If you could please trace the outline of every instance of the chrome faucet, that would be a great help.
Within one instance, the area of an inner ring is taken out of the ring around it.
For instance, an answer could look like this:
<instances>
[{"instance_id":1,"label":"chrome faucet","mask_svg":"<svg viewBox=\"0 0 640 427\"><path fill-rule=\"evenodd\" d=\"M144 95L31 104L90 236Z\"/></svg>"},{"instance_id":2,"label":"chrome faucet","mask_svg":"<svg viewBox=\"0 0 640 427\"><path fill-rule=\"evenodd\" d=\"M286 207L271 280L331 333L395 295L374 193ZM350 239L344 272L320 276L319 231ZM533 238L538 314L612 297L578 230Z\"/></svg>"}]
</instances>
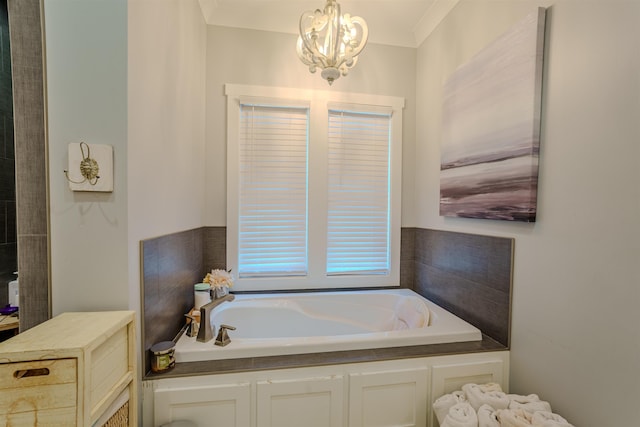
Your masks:
<instances>
[{"instance_id":1,"label":"chrome faucet","mask_svg":"<svg viewBox=\"0 0 640 427\"><path fill-rule=\"evenodd\" d=\"M207 342L213 339L213 333L211 325L211 313L213 309L222 303L226 301L233 301L235 297L233 294L228 294L222 297L217 298L206 304L200 307L200 325L197 336L196 340L199 342Z\"/></svg>"}]
</instances>

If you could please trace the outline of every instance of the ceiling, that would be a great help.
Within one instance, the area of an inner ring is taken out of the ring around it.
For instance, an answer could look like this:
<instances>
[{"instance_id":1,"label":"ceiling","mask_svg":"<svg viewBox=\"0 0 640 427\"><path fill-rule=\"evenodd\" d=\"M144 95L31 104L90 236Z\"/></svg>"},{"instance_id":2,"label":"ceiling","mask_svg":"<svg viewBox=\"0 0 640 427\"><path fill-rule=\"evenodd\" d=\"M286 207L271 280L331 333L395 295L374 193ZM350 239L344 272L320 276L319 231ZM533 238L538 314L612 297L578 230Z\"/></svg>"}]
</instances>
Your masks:
<instances>
[{"instance_id":1,"label":"ceiling","mask_svg":"<svg viewBox=\"0 0 640 427\"><path fill-rule=\"evenodd\" d=\"M417 48L420 44L459 0L339 0L342 12L361 17L367 22L369 29L369 42L376 43ZM207 24L297 34L299 18L304 11L323 8L326 0L199 0Z\"/></svg>"}]
</instances>

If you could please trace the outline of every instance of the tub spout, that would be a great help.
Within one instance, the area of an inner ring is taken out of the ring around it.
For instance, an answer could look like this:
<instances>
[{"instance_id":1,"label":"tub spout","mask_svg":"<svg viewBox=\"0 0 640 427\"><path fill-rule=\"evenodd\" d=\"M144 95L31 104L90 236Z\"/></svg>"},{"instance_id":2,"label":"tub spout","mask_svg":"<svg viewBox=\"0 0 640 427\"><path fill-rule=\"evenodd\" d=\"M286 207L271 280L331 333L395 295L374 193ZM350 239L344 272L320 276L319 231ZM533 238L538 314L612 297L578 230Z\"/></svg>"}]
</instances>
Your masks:
<instances>
[{"instance_id":1,"label":"tub spout","mask_svg":"<svg viewBox=\"0 0 640 427\"><path fill-rule=\"evenodd\" d=\"M226 301L233 301L235 297L233 294L228 294L220 298L215 299L208 303L200 307L200 325L197 336L196 340L199 342L207 342L213 339L213 333L211 325L211 313L213 309L222 303Z\"/></svg>"}]
</instances>

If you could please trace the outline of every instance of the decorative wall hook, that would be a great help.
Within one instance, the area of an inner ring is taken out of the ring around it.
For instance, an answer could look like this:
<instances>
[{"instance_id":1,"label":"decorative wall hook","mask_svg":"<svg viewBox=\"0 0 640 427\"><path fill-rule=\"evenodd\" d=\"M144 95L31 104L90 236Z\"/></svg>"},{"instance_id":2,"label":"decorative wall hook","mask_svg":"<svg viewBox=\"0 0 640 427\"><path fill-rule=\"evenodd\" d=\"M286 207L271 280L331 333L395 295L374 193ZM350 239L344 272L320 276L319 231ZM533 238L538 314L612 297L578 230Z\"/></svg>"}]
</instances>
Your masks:
<instances>
[{"instance_id":1,"label":"decorative wall hook","mask_svg":"<svg viewBox=\"0 0 640 427\"><path fill-rule=\"evenodd\" d=\"M107 192L113 191L113 148L108 145L92 144L90 145L85 142L78 143L69 143L68 148L69 162L68 169L64 170L65 177L69 183L70 189L74 191Z\"/></svg>"},{"instance_id":2,"label":"decorative wall hook","mask_svg":"<svg viewBox=\"0 0 640 427\"><path fill-rule=\"evenodd\" d=\"M80 173L83 177L83 181L74 181L69 176L68 170L63 170L68 181L75 184L82 184L87 181L91 185L96 185L100 177L99 175L99 166L97 161L90 157L90 146L84 142L80 142L79 146L82 156L82 160L79 167ZM86 154L84 153L86 148Z\"/></svg>"}]
</instances>

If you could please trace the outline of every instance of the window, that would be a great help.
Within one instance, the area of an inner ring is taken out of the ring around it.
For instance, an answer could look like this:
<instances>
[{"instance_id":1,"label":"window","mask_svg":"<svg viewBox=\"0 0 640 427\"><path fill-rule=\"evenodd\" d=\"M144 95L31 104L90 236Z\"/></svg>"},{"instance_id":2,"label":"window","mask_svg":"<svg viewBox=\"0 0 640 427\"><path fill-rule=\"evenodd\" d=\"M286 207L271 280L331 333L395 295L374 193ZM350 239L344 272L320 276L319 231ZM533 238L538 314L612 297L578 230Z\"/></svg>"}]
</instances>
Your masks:
<instances>
[{"instance_id":1,"label":"window","mask_svg":"<svg viewBox=\"0 0 640 427\"><path fill-rule=\"evenodd\" d=\"M240 278L249 277L307 275L307 158L308 108L297 108L271 105L263 106L248 102L240 104L241 111L239 147L240 151L239 190L238 260L237 270Z\"/></svg>"},{"instance_id":2,"label":"window","mask_svg":"<svg viewBox=\"0 0 640 427\"><path fill-rule=\"evenodd\" d=\"M390 187L389 178L390 114L371 114L338 109L330 109L328 124L328 188L327 275L346 274L389 274L389 200Z\"/></svg>"},{"instance_id":3,"label":"window","mask_svg":"<svg viewBox=\"0 0 640 427\"><path fill-rule=\"evenodd\" d=\"M228 118L227 127L227 266L237 273L236 289L243 290L303 289L399 285L401 145L402 109L404 102L401 98L238 85L226 85Z\"/></svg>"}]
</instances>

